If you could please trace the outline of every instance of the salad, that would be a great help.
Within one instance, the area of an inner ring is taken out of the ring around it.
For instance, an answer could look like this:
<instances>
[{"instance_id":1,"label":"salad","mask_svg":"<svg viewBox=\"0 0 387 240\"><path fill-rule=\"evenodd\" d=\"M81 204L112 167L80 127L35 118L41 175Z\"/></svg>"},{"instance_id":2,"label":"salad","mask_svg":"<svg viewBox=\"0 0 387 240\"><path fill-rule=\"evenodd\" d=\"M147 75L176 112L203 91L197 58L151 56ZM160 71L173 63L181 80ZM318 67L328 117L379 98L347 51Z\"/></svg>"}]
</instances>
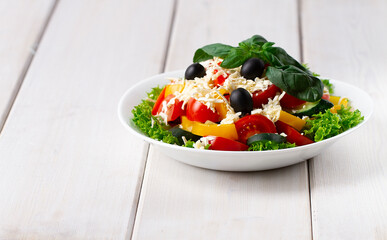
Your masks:
<instances>
[{"instance_id":1,"label":"salad","mask_svg":"<svg viewBox=\"0 0 387 240\"><path fill-rule=\"evenodd\" d=\"M364 118L359 111L351 108L350 99L334 95L334 86L326 79L320 79L318 74L312 72L305 64L301 64L284 50L258 35L253 36L239 43L237 47L217 43L204 46L196 51L193 58L194 63L188 66L183 77L169 79L168 85L155 87L147 93L148 97L132 110L133 116L132 121L144 134L154 139L171 144L200 149L235 151L258 151L282 149L311 144L337 135L359 124Z\"/></svg>"}]
</instances>

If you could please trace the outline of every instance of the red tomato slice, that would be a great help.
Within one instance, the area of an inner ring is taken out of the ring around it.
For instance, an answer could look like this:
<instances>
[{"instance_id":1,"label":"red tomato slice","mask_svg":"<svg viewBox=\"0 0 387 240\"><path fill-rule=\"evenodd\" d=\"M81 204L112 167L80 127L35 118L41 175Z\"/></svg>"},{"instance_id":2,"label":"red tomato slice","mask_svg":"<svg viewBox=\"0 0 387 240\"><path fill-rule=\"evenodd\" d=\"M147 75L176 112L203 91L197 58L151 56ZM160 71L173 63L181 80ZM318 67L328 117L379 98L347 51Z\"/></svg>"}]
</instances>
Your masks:
<instances>
[{"instance_id":1,"label":"red tomato slice","mask_svg":"<svg viewBox=\"0 0 387 240\"><path fill-rule=\"evenodd\" d=\"M299 146L310 144L315 142L305 136L301 135L298 131L287 124L283 122L279 121L277 121L275 125L276 125L278 133L285 133L287 136L287 141L291 143L295 143L298 147Z\"/></svg>"},{"instance_id":2,"label":"red tomato slice","mask_svg":"<svg viewBox=\"0 0 387 240\"><path fill-rule=\"evenodd\" d=\"M288 109L292 109L302 104L306 103L306 101L301 100L293 96L286 93L285 94L281 100L280 99L280 104L283 108Z\"/></svg>"},{"instance_id":3,"label":"red tomato slice","mask_svg":"<svg viewBox=\"0 0 387 240\"><path fill-rule=\"evenodd\" d=\"M324 99L328 101L329 101L330 97L330 94L329 93L325 93L324 95L323 93L322 99Z\"/></svg>"},{"instance_id":4,"label":"red tomato slice","mask_svg":"<svg viewBox=\"0 0 387 240\"><path fill-rule=\"evenodd\" d=\"M182 109L183 101L179 101L178 99L175 99L173 104L171 105L167 105L167 109L165 113L167 114L167 121L173 121L177 119L177 118L181 116L185 113L184 109ZM173 94L171 94L167 96L160 105L158 110L157 113L158 115L163 109L163 102L167 103L166 104L172 99L175 97Z\"/></svg>"},{"instance_id":5,"label":"red tomato slice","mask_svg":"<svg viewBox=\"0 0 387 240\"><path fill-rule=\"evenodd\" d=\"M277 133L276 128L273 122L266 117L262 115L256 114L258 115L249 115L242 118L235 122L235 126L238 134L239 140L240 142L245 143L247 142L247 139L255 134L264 133Z\"/></svg>"},{"instance_id":6,"label":"red tomato slice","mask_svg":"<svg viewBox=\"0 0 387 240\"><path fill-rule=\"evenodd\" d=\"M223 85L226 79L227 79L229 75L228 73L226 77L222 76L224 75L220 75L217 77L218 78L214 80L214 85L218 87ZM214 74L218 72L218 71L216 68L213 73L214 73Z\"/></svg>"},{"instance_id":7,"label":"red tomato slice","mask_svg":"<svg viewBox=\"0 0 387 240\"><path fill-rule=\"evenodd\" d=\"M222 86L224 83L226 79L223 75L219 75L221 76L218 76L218 78L214 80L214 82L215 86L219 87L217 86Z\"/></svg>"},{"instance_id":8,"label":"red tomato slice","mask_svg":"<svg viewBox=\"0 0 387 240\"><path fill-rule=\"evenodd\" d=\"M262 108L262 104L267 104L270 97L272 99L277 95L275 94L281 90L276 86L273 83L272 85L265 90L266 91L258 91L254 92L252 97L253 101L253 104L254 108Z\"/></svg>"},{"instance_id":9,"label":"red tomato slice","mask_svg":"<svg viewBox=\"0 0 387 240\"><path fill-rule=\"evenodd\" d=\"M221 137L213 136L209 136L214 139L209 140L209 142L211 145L208 149L215 150L234 151L246 151L248 148L249 147L245 144L229 139Z\"/></svg>"},{"instance_id":10,"label":"red tomato slice","mask_svg":"<svg viewBox=\"0 0 387 240\"><path fill-rule=\"evenodd\" d=\"M217 122L220 120L220 116L218 113L214 112L204 104L197 100L193 98L190 98L187 104L186 113L187 118L192 121L198 121L202 123L204 123L208 120L213 122Z\"/></svg>"},{"instance_id":11,"label":"red tomato slice","mask_svg":"<svg viewBox=\"0 0 387 240\"><path fill-rule=\"evenodd\" d=\"M165 92L166 88L164 87L162 91L158 97L154 106L151 113L153 114L151 115L156 115L158 112L158 110L161 104L165 97Z\"/></svg>"}]
</instances>

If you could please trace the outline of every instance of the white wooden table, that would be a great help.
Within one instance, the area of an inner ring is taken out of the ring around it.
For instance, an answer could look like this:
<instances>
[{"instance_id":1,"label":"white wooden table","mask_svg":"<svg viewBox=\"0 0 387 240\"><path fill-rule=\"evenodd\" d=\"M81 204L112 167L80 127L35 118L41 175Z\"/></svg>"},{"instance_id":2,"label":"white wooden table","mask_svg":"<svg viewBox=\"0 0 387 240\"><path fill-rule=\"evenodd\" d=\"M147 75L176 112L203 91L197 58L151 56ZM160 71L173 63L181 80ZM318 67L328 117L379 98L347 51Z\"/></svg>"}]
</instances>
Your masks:
<instances>
[{"instance_id":1,"label":"white wooden table","mask_svg":"<svg viewBox=\"0 0 387 240\"><path fill-rule=\"evenodd\" d=\"M387 0L366 1L286 0L278 1L194 0L98 0L33 0L2 0L0 7L0 240L29 239L280 239L387 239L387 151L386 145L387 93ZM196 168L175 161L161 154L152 147L127 133L116 118L116 107L119 99L126 89L142 79L164 71L186 68L191 63L194 51L205 44L220 42L234 45L254 34L259 34L287 49L290 54L309 65L315 71L323 75L359 86L371 95L375 103L375 112L369 123L322 154L306 162L273 171L245 173L218 172Z\"/></svg>"}]
</instances>

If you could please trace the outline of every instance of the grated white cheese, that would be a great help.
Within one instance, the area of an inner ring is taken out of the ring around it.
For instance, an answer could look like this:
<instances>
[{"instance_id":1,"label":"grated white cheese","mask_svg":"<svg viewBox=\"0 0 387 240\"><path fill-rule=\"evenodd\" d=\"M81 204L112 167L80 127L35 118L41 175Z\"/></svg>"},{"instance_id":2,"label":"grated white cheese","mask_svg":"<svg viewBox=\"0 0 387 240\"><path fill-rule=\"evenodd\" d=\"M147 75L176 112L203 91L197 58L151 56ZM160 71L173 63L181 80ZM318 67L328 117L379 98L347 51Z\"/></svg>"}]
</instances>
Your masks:
<instances>
[{"instance_id":1,"label":"grated white cheese","mask_svg":"<svg viewBox=\"0 0 387 240\"><path fill-rule=\"evenodd\" d=\"M239 71L230 75L225 81L223 85L223 88L230 92L238 88L243 88L245 89L252 94L253 92L260 91L265 91L272 83L267 79L263 79L257 78L254 80L248 80L241 76Z\"/></svg>"},{"instance_id":2,"label":"grated white cheese","mask_svg":"<svg viewBox=\"0 0 387 240\"><path fill-rule=\"evenodd\" d=\"M241 112L234 113L234 111L229 111L228 113L227 111L226 117L219 123L222 124L231 124L238 120L239 120L239 118L241 114Z\"/></svg>"},{"instance_id":3,"label":"grated white cheese","mask_svg":"<svg viewBox=\"0 0 387 240\"><path fill-rule=\"evenodd\" d=\"M213 140L213 137L209 136L207 137L203 137L201 138L193 144L193 147L196 149L205 149L205 148L209 143L210 140Z\"/></svg>"},{"instance_id":4,"label":"grated white cheese","mask_svg":"<svg viewBox=\"0 0 387 240\"><path fill-rule=\"evenodd\" d=\"M323 94L329 94L329 90L325 85L323 89Z\"/></svg>"},{"instance_id":5,"label":"grated white cheese","mask_svg":"<svg viewBox=\"0 0 387 240\"><path fill-rule=\"evenodd\" d=\"M157 115L161 117L166 125L168 125L168 121L167 119L168 117L166 113L168 108L167 105L167 104L164 100L162 103L162 110Z\"/></svg>"},{"instance_id":6,"label":"grated white cheese","mask_svg":"<svg viewBox=\"0 0 387 240\"><path fill-rule=\"evenodd\" d=\"M187 142L187 140L185 136L182 136L182 139L184 143L185 146Z\"/></svg>"},{"instance_id":7,"label":"grated white cheese","mask_svg":"<svg viewBox=\"0 0 387 240\"><path fill-rule=\"evenodd\" d=\"M182 109L185 109L186 105L191 97L201 102L214 112L216 112L216 104L222 103L225 104L227 111L225 118L221 120L220 124L230 124L236 121L240 118L241 113L235 113L228 100L224 97L222 93L229 93L238 88L245 88L251 95L257 91L264 91L273 84L266 78L245 79L240 73L241 67L230 69L226 69L219 66L223 60L215 56L214 58L200 63L206 68L206 75L201 78L196 78L193 80L187 80L183 78L168 78L172 82L169 84L181 84L185 86L181 92L177 91L174 93L175 97L170 100L167 104L163 103L161 112L159 115L167 125L167 115L166 113L170 105L174 104L176 99L183 102ZM274 122L278 120L281 109L279 102L283 95L283 94L275 97L269 100L268 104L262 106L262 110L261 108L253 110L252 114L260 114L264 115ZM226 79L223 85L218 87L214 85L214 81L221 75Z\"/></svg>"},{"instance_id":8,"label":"grated white cheese","mask_svg":"<svg viewBox=\"0 0 387 240\"><path fill-rule=\"evenodd\" d=\"M185 86L181 92L177 92L174 94L178 100L183 101L182 109L184 109L187 103L191 97L201 102L214 112L216 111L215 104L220 103L224 103L227 109L226 119L222 119L221 124L229 124L234 122L239 119L239 115L236 115L233 109L220 91L229 93L238 88L244 88L251 94L256 91L264 91L272 84L267 78L257 78L254 80L248 80L240 75L241 66L233 69L226 69L219 66L223 60L220 58L214 57L216 58L205 61L201 63L206 68L206 75L201 78L196 78L193 80L188 80L172 78L170 80L177 84L185 84ZM216 87L213 82L221 75L226 78L223 86Z\"/></svg>"},{"instance_id":9,"label":"grated white cheese","mask_svg":"<svg viewBox=\"0 0 387 240\"><path fill-rule=\"evenodd\" d=\"M273 122L275 122L279 119L282 108L280 105L280 101L285 94L285 92L280 93L282 94L278 94L272 99L269 98L269 100L267 104L263 104L262 109L259 108L252 111L251 114L259 114L263 115L269 119Z\"/></svg>"},{"instance_id":10,"label":"grated white cheese","mask_svg":"<svg viewBox=\"0 0 387 240\"><path fill-rule=\"evenodd\" d=\"M154 126L154 120L152 116L151 118L151 128L155 127Z\"/></svg>"}]
</instances>

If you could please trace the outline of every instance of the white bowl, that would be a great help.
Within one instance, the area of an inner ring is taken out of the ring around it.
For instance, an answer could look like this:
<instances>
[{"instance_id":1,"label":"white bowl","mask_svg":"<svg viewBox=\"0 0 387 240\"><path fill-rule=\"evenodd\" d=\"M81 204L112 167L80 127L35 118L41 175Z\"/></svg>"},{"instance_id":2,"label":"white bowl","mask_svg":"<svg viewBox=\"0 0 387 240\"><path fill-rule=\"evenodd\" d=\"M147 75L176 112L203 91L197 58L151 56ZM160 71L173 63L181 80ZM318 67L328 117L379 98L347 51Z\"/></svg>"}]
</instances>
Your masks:
<instances>
[{"instance_id":1,"label":"white bowl","mask_svg":"<svg viewBox=\"0 0 387 240\"><path fill-rule=\"evenodd\" d=\"M373 110L373 102L370 96L361 89L346 83L334 80L331 81L335 87L335 95L348 97L351 101L353 107L359 109L362 113L364 117L364 121L355 127L341 134L326 140L303 146L288 149L265 151L253 151L255 152L243 151L238 152L228 151L200 150L173 145L152 139L146 136L132 123L131 118L133 117L131 112L134 106L138 105L142 99L146 98L146 92L148 92L157 85L162 86L168 83L167 77L180 77L184 75L184 70L164 73L141 81L126 91L119 102L118 111L119 118L124 127L136 136L154 145L159 151L172 158L185 163L199 167L216 170L231 171L251 171L264 170L278 168L298 163L313 157L319 154L339 139L346 135L351 133L366 123L369 119Z\"/></svg>"}]
</instances>

